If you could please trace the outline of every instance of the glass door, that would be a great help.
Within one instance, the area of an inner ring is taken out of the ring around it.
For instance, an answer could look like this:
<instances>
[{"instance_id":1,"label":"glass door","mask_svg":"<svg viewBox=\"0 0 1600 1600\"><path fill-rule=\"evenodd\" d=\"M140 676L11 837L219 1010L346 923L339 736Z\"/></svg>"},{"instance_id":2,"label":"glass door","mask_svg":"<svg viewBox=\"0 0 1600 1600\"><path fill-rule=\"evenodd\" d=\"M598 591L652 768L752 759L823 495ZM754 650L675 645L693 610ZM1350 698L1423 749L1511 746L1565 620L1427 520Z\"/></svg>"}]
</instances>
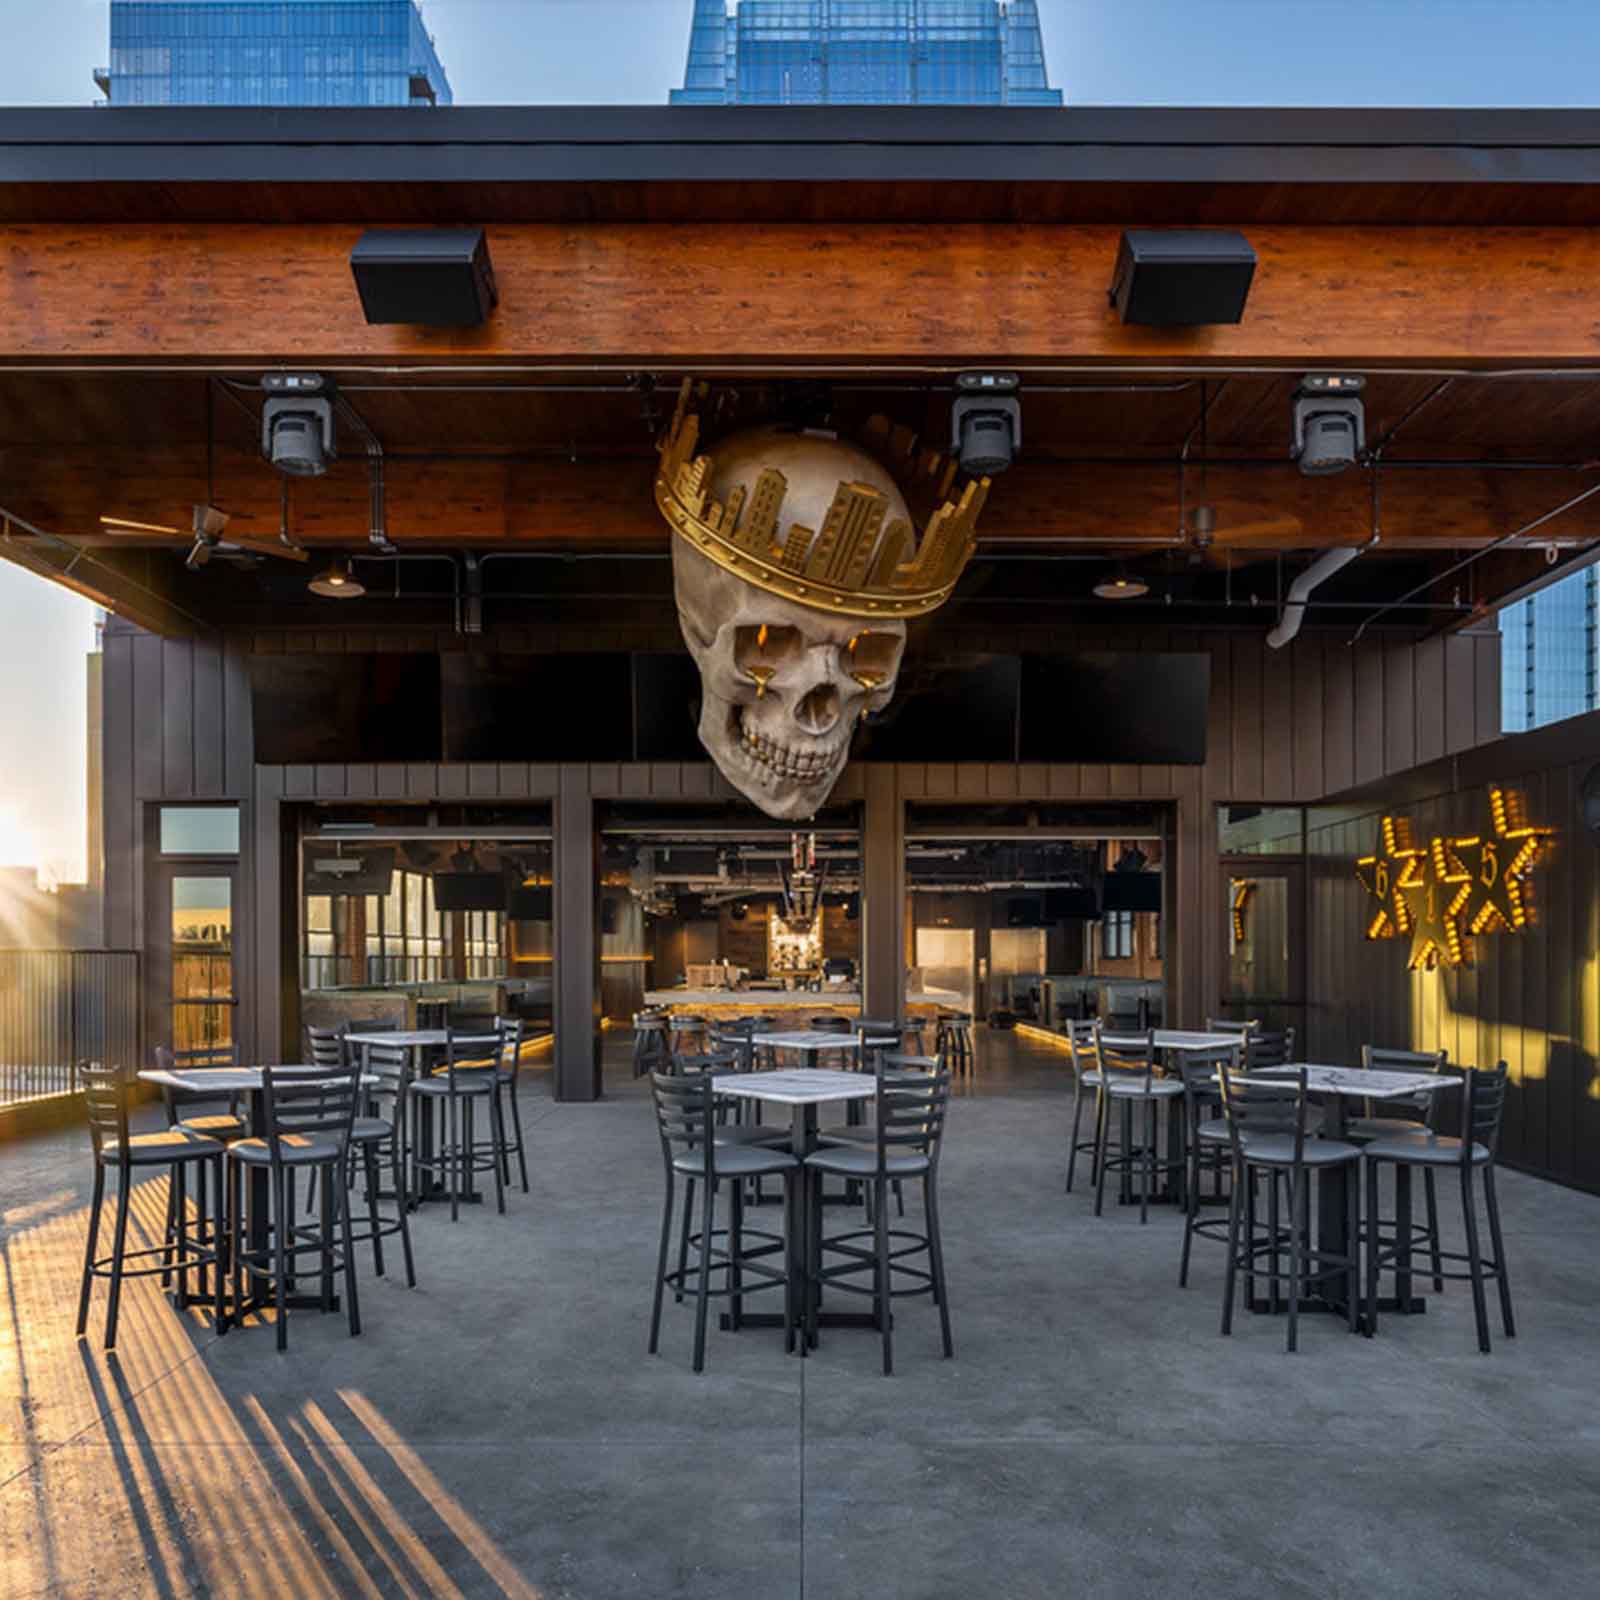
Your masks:
<instances>
[{"instance_id":1,"label":"glass door","mask_svg":"<svg viewBox=\"0 0 1600 1600\"><path fill-rule=\"evenodd\" d=\"M1220 1001L1223 1015L1236 1020L1254 1018L1273 1030L1293 1025L1304 1037L1304 868L1299 862L1285 862L1259 857L1224 859L1222 864L1226 959Z\"/></svg>"},{"instance_id":2,"label":"glass door","mask_svg":"<svg viewBox=\"0 0 1600 1600\"><path fill-rule=\"evenodd\" d=\"M167 870L166 925L170 943L168 966L169 1038L179 1058L229 1050L236 1041L235 1021L238 1004L234 952L235 873L232 868L172 867Z\"/></svg>"}]
</instances>

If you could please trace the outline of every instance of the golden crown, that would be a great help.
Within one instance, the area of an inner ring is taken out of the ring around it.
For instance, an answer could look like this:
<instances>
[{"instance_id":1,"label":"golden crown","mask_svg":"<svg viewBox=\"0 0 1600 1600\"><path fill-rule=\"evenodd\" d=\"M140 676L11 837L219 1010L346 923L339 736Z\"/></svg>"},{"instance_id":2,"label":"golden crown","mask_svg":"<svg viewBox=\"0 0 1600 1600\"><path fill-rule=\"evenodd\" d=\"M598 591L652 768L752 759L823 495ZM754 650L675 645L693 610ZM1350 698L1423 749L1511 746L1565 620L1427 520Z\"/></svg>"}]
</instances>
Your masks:
<instances>
[{"instance_id":1,"label":"golden crown","mask_svg":"<svg viewBox=\"0 0 1600 1600\"><path fill-rule=\"evenodd\" d=\"M957 462L937 452L919 450L915 434L880 417L871 418L862 441L902 483L908 474L939 503L919 547L906 517L887 518L892 502L880 489L863 483L840 482L819 531L795 522L779 536L788 481L775 467L763 468L747 498L745 485L736 486L725 504L712 498L707 487L714 458L696 453L701 419L692 408L693 384L685 379L671 425L660 443L660 463L655 482L656 504L671 527L711 561L764 590L814 608L853 616L904 618L930 613L948 598L976 547L976 521L991 484L987 478L970 481L955 501L949 498L957 471Z\"/></svg>"}]
</instances>

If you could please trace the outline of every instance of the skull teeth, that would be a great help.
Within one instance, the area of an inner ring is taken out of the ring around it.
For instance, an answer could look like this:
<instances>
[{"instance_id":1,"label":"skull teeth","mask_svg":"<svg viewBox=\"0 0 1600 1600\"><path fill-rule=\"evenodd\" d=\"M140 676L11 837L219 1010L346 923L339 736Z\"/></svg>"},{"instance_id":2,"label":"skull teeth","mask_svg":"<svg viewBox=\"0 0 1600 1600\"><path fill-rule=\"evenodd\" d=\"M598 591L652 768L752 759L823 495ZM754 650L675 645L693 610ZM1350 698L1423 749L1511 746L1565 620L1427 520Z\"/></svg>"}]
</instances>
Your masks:
<instances>
[{"instance_id":1,"label":"skull teeth","mask_svg":"<svg viewBox=\"0 0 1600 1600\"><path fill-rule=\"evenodd\" d=\"M821 778L832 770L837 752L798 751L768 738L746 726L742 730L742 744L748 756L781 777L803 781Z\"/></svg>"}]
</instances>

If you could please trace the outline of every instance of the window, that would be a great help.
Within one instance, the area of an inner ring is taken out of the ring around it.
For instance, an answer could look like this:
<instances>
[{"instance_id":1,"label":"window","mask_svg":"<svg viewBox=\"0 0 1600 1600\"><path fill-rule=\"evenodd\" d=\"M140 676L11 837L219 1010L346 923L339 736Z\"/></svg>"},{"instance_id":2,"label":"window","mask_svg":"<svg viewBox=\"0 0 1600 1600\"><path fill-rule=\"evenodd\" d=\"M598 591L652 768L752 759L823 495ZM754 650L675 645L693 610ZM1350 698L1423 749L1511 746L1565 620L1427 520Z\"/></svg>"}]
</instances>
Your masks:
<instances>
[{"instance_id":1,"label":"window","mask_svg":"<svg viewBox=\"0 0 1600 1600\"><path fill-rule=\"evenodd\" d=\"M1111 911L1104 914L1101 924L1101 953L1104 960L1130 960L1134 954L1134 913L1130 911Z\"/></svg>"},{"instance_id":2,"label":"window","mask_svg":"<svg viewBox=\"0 0 1600 1600\"><path fill-rule=\"evenodd\" d=\"M160 851L162 855L237 855L239 851L239 813L236 807L162 807L160 811Z\"/></svg>"}]
</instances>

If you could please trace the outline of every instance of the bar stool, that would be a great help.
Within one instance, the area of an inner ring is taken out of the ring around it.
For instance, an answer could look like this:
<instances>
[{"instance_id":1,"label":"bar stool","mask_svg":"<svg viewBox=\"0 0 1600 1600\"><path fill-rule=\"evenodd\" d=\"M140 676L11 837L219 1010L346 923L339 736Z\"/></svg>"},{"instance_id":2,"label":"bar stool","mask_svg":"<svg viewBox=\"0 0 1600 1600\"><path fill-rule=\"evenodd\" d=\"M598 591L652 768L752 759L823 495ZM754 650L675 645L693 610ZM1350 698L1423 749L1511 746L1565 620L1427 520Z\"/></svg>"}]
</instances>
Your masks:
<instances>
[{"instance_id":1,"label":"bar stool","mask_svg":"<svg viewBox=\"0 0 1600 1600\"><path fill-rule=\"evenodd\" d=\"M410 1196L406 1178L408 1159L405 1110L412 1074L410 1049L386 1043L365 1045L360 1064L362 1075L378 1081L364 1086L362 1113L353 1119L351 1160L359 1150L365 1179L368 1214L366 1231L353 1233L354 1244L371 1243L376 1276L385 1276L382 1238L400 1235L408 1287L417 1286L409 1227ZM392 1188L389 1197L383 1194L380 1183L380 1163L387 1162ZM380 1210L380 1200L392 1197L397 1210L388 1218ZM384 1101L388 1102L388 1115L384 1114Z\"/></svg>"},{"instance_id":2,"label":"bar stool","mask_svg":"<svg viewBox=\"0 0 1600 1600\"><path fill-rule=\"evenodd\" d=\"M632 1062L633 1076L637 1079L657 1070L669 1070L667 1065L671 1052L668 1036L668 1021L665 1014L657 1012L641 1012L633 1014L632 1023L634 1032Z\"/></svg>"},{"instance_id":3,"label":"bar stool","mask_svg":"<svg viewBox=\"0 0 1600 1600\"><path fill-rule=\"evenodd\" d=\"M227 1096L227 1111L203 1111L199 1106L217 1104L218 1096L181 1091L163 1083L160 1091L169 1126L226 1143L250 1133L236 1096ZM236 1065L236 1051L232 1045L184 1052L181 1058L171 1046L157 1046L154 1053L156 1069L169 1072L183 1067L224 1067ZM207 1168L203 1162L196 1167L196 1207L202 1217L207 1213ZM164 1232L169 1241L175 1236L177 1185L169 1183ZM162 1271L162 1289L170 1287L170 1272Z\"/></svg>"},{"instance_id":4,"label":"bar stool","mask_svg":"<svg viewBox=\"0 0 1600 1600\"><path fill-rule=\"evenodd\" d=\"M188 1305L188 1271L199 1269L201 1296L206 1292L206 1268L213 1268L213 1324L220 1334L228 1327L224 1309L225 1261L222 1163L225 1149L220 1141L180 1126L145 1135L130 1135L128 1124L129 1085L120 1068L80 1063L76 1073L83 1090L95 1170L75 1332L81 1338L86 1328L92 1283L97 1276L110 1280L103 1348L115 1348L123 1278L177 1271L179 1306ZM166 1166L175 1197L170 1214L175 1218L162 1244L130 1250L125 1245L134 1170ZM201 1210L195 1242L189 1242L185 1176L191 1165L203 1170L207 1163L213 1168L215 1213L209 1220ZM108 1168L117 1172L118 1188L112 1251L105 1257L96 1256ZM161 1255L160 1265L128 1269L127 1262Z\"/></svg>"},{"instance_id":5,"label":"bar stool","mask_svg":"<svg viewBox=\"0 0 1600 1600\"><path fill-rule=\"evenodd\" d=\"M1098 1026L1094 1034L1098 1071L1101 1075L1097 1124L1095 1216L1102 1215L1104 1185L1108 1170L1124 1174L1124 1191L1135 1167L1140 1171L1140 1222L1147 1223L1149 1200L1158 1175L1168 1176L1182 1169L1183 1160L1158 1155L1159 1104L1180 1104L1184 1089L1181 1080L1156 1077L1157 1065L1153 1032L1145 1031L1141 1048L1108 1047ZM1118 1107L1120 1119L1119 1146L1115 1155L1108 1148L1112 1105ZM1133 1113L1136 1106L1142 1113L1139 1143L1134 1142Z\"/></svg>"},{"instance_id":6,"label":"bar stool","mask_svg":"<svg viewBox=\"0 0 1600 1600\"><path fill-rule=\"evenodd\" d=\"M444 1066L427 1077L412 1080L407 1091L413 1102L424 1108L443 1107L447 1120L438 1145L427 1155L413 1155L413 1168L448 1181L452 1222L458 1221L461 1193L470 1191L474 1173L493 1170L498 1212L505 1214L501 1153L505 1140L495 1065L464 1066L456 1061L453 1033L446 1031ZM474 1108L487 1102L490 1121L490 1138L486 1143L475 1139Z\"/></svg>"},{"instance_id":7,"label":"bar stool","mask_svg":"<svg viewBox=\"0 0 1600 1600\"><path fill-rule=\"evenodd\" d=\"M458 1063L458 1071L493 1070L502 1138L498 1145L503 1181L510 1184L510 1155L517 1155L522 1191L528 1193L529 1189L516 1085L520 1066L524 1023L520 1018L497 1017L494 1023L495 1044L492 1056ZM439 1076L445 1069L437 1068L433 1076ZM509 1106L509 1123L506 1113Z\"/></svg>"},{"instance_id":8,"label":"bar stool","mask_svg":"<svg viewBox=\"0 0 1600 1600\"><path fill-rule=\"evenodd\" d=\"M1230 1335L1238 1272L1252 1284L1265 1255L1274 1302L1279 1275L1288 1279L1286 1350L1297 1350L1299 1301L1315 1282L1343 1275L1349 1328L1354 1333L1360 1328L1360 1264L1359 1183L1347 1183L1346 1250L1339 1254L1311 1244L1309 1232L1309 1175L1358 1164L1362 1153L1351 1143L1307 1137L1306 1071L1302 1068L1292 1076L1265 1078L1223 1067L1218 1076L1233 1165L1229 1215L1228 1255L1221 1326L1222 1335ZM1288 1189L1289 1224L1260 1237L1244 1227L1245 1196L1252 1196L1255 1178L1264 1173L1275 1188L1281 1178ZM1280 1265L1287 1253L1287 1269Z\"/></svg>"},{"instance_id":9,"label":"bar stool","mask_svg":"<svg viewBox=\"0 0 1600 1600\"><path fill-rule=\"evenodd\" d=\"M247 1278L270 1282L275 1298L277 1350L287 1350L287 1289L298 1256L315 1253L320 1260L323 1309L331 1309L334 1273L342 1268L350 1335L359 1335L360 1327L348 1189L339 1179L349 1159L351 1134L359 1093L359 1068L350 1066L320 1070L316 1078L279 1076L280 1069L262 1067L265 1127L262 1135L229 1145L231 1244L229 1256L234 1276L234 1303L242 1316ZM242 1180L245 1168L268 1168L273 1221L271 1244L261 1249L247 1248L244 1241ZM315 1228L295 1226L289 1182L291 1172L315 1172L321 1201L319 1222Z\"/></svg>"},{"instance_id":10,"label":"bar stool","mask_svg":"<svg viewBox=\"0 0 1600 1600\"><path fill-rule=\"evenodd\" d=\"M852 1031L852 1020L848 1017L835 1013L817 1013L808 1018L810 1030L834 1033L847 1033Z\"/></svg>"},{"instance_id":11,"label":"bar stool","mask_svg":"<svg viewBox=\"0 0 1600 1600\"><path fill-rule=\"evenodd\" d=\"M704 1017L696 1014L674 1013L668 1018L670 1049L673 1054L690 1049L691 1045L698 1049L703 1048L707 1035L707 1023Z\"/></svg>"},{"instance_id":12,"label":"bar stool","mask_svg":"<svg viewBox=\"0 0 1600 1600\"><path fill-rule=\"evenodd\" d=\"M1506 1094L1507 1066L1502 1060L1493 1071L1464 1068L1458 1135L1441 1136L1427 1129L1374 1141L1364 1147L1368 1215L1376 1216L1379 1165L1385 1161L1396 1165L1398 1193L1403 1191L1399 1176L1420 1165L1426 1174L1453 1168L1459 1175L1467 1250L1463 1252L1440 1249L1436 1216L1430 1217L1428 1240L1436 1282L1444 1277L1471 1282L1479 1351L1491 1353L1484 1281L1492 1277L1497 1285L1505 1337L1516 1336L1495 1182L1495 1160ZM1413 1233L1409 1225L1409 1185L1398 1202L1395 1237L1385 1245L1374 1237L1368 1243L1366 1290L1369 1331L1377 1332L1377 1278L1383 1269L1408 1276ZM1492 1255L1486 1259L1481 1250L1473 1179L1481 1172ZM1444 1271L1442 1261L1465 1262L1467 1271Z\"/></svg>"},{"instance_id":13,"label":"bar stool","mask_svg":"<svg viewBox=\"0 0 1600 1600\"><path fill-rule=\"evenodd\" d=\"M1097 1180L1100 1108L1099 1101L1104 1078L1099 1069L1099 1023L1093 1020L1068 1022L1064 1035L1067 1039L1073 1084L1073 1108L1066 1177L1065 1192L1071 1193L1077 1155L1081 1150L1091 1153L1091 1184ZM1081 1137L1081 1116L1086 1090L1094 1097L1093 1135L1086 1140Z\"/></svg>"},{"instance_id":14,"label":"bar stool","mask_svg":"<svg viewBox=\"0 0 1600 1600\"><path fill-rule=\"evenodd\" d=\"M936 1187L938 1161L952 1082L946 1070L927 1075L899 1074L890 1082L880 1068L875 1075L873 1144L869 1147L852 1144L824 1146L805 1158L805 1176L810 1195L819 1195L822 1175L830 1174L868 1185L872 1201L872 1226L821 1238L807 1223L807 1249L818 1251L807 1270L807 1343L815 1343L818 1292L825 1285L856 1294L871 1294L881 1338L883 1375L892 1375L892 1301L908 1295L930 1293L939 1311L944 1358L952 1358L953 1349ZM922 1232L889 1226L887 1199L891 1181L922 1180L925 1222ZM913 1266L908 1258L927 1256L926 1266ZM808 1217L821 1209L807 1200ZM826 1265L829 1255L844 1258L835 1265ZM870 1286L858 1280L870 1271ZM897 1275L906 1286L894 1287Z\"/></svg>"},{"instance_id":15,"label":"bar stool","mask_svg":"<svg viewBox=\"0 0 1600 1600\"><path fill-rule=\"evenodd\" d=\"M972 1029L974 1020L969 1012L939 1012L936 1051L946 1061L953 1078L972 1077L975 1067Z\"/></svg>"},{"instance_id":16,"label":"bar stool","mask_svg":"<svg viewBox=\"0 0 1600 1600\"><path fill-rule=\"evenodd\" d=\"M1383 1113L1376 1114L1373 1100L1363 1101L1363 1115L1347 1122L1344 1136L1358 1143L1398 1137L1407 1137L1428 1131L1438 1105L1438 1095L1425 1095L1397 1101L1383 1101ZM1424 1052L1367 1045L1362 1046L1361 1067L1366 1070L1436 1073L1446 1070L1447 1051ZM1433 1281L1436 1292L1444 1290L1444 1274L1439 1270L1442 1258L1436 1248L1439 1239L1438 1200L1434 1166L1423 1165L1425 1223L1408 1224L1413 1245L1433 1245L1430 1251ZM1371 1212L1365 1223L1373 1240L1396 1240L1398 1221ZM1409 1170L1396 1185L1406 1189L1405 1200L1409 1204Z\"/></svg>"},{"instance_id":17,"label":"bar stool","mask_svg":"<svg viewBox=\"0 0 1600 1600\"><path fill-rule=\"evenodd\" d=\"M780 1285L784 1288L787 1348L792 1350L795 1336L794 1285L786 1264L789 1239L764 1234L755 1249L746 1249L743 1222L743 1187L746 1179L782 1174L791 1201L785 1212L793 1219L792 1194L798 1163L789 1152L752 1145L727 1145L720 1140L714 1121L714 1073L703 1071L678 1075L652 1074L651 1083L664 1164L666 1185L652 1303L648 1352L657 1355L664 1291L671 1286L677 1301L693 1291L696 1301L693 1371L703 1372L709 1299L716 1297L730 1299L730 1327L739 1329L745 1294ZM687 1177L680 1256L675 1272L668 1269L677 1177ZM730 1220L726 1230L715 1226L715 1198L723 1180L730 1180ZM690 1233L695 1181L702 1185L702 1213L698 1233ZM698 1251L694 1290L688 1291L690 1269L685 1256L690 1241ZM786 1263L780 1271L763 1259L775 1253ZM715 1289L710 1282L713 1271L725 1275ZM718 1249L717 1238L726 1239L726 1248Z\"/></svg>"}]
</instances>

